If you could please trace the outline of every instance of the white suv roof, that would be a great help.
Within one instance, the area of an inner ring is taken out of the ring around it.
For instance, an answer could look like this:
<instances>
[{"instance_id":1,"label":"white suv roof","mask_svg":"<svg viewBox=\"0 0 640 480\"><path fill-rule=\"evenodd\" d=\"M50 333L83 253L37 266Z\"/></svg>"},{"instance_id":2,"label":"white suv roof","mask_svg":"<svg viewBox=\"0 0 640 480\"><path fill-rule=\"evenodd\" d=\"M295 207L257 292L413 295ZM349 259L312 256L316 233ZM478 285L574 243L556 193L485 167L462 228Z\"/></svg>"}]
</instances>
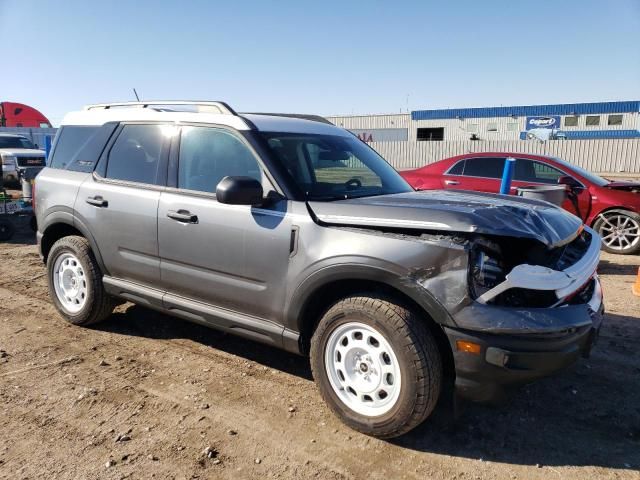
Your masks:
<instances>
[{"instance_id":1,"label":"white suv roof","mask_svg":"<svg viewBox=\"0 0 640 480\"><path fill-rule=\"evenodd\" d=\"M224 102L206 101L188 101L162 100L143 102L127 102L87 105L83 110L67 113L60 125L100 125L113 121L161 121L179 123L199 123L223 125L229 126L238 130L248 130L257 129L261 131L326 134L346 136L350 136L350 133L319 117L301 115L273 114L238 114Z\"/></svg>"}]
</instances>

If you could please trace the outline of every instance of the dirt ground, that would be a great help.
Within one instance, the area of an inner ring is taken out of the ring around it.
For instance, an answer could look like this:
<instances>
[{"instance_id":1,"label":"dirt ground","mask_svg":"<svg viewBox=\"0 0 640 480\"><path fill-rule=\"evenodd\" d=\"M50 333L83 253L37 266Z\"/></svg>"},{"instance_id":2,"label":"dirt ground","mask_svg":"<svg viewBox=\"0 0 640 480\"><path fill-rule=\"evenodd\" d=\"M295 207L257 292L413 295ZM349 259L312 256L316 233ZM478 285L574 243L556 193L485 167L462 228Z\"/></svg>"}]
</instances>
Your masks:
<instances>
[{"instance_id":1,"label":"dirt ground","mask_svg":"<svg viewBox=\"0 0 640 480\"><path fill-rule=\"evenodd\" d=\"M0 478L6 479L243 478L400 479L489 479L620 478L640 479L640 355L637 344L640 337L640 298L630 293L640 258L603 255L600 271L603 280L608 311L601 336L590 359L581 361L565 372L522 389L509 404L498 408L469 404L455 422L444 409L408 435L391 442L365 437L343 426L323 404L314 385L306 359L127 304L123 306L106 322L91 329L70 326L59 318L49 300L42 266L31 234L25 232L0 247Z\"/></svg>"}]
</instances>

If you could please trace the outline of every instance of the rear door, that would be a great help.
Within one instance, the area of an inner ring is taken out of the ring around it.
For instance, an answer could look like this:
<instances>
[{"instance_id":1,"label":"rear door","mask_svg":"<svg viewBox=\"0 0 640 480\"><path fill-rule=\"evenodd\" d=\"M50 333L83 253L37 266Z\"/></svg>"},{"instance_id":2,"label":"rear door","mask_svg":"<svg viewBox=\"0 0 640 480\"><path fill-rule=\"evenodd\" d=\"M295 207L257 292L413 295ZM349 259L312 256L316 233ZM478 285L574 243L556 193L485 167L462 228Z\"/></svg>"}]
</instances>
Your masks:
<instances>
[{"instance_id":1,"label":"rear door","mask_svg":"<svg viewBox=\"0 0 640 480\"><path fill-rule=\"evenodd\" d=\"M558 185L558 181L561 176L571 176L546 162L539 160L525 159L517 158L514 176L513 186L517 188L529 185ZM590 211L591 205L591 196L586 188L575 188L568 196L562 206L564 209L578 216L584 220Z\"/></svg>"},{"instance_id":2,"label":"rear door","mask_svg":"<svg viewBox=\"0 0 640 480\"><path fill-rule=\"evenodd\" d=\"M166 183L166 172L170 138L167 125L153 124L125 124L120 127L103 154L95 173L81 185L75 204L76 214L93 235L110 275L117 278L155 287L160 281L160 263L158 253L157 226L157 213L160 194Z\"/></svg>"},{"instance_id":3,"label":"rear door","mask_svg":"<svg viewBox=\"0 0 640 480\"><path fill-rule=\"evenodd\" d=\"M279 318L283 307L285 290L282 286L288 270L291 235L291 218L287 215L288 201L276 200L261 209L245 205L230 205L219 203L215 195L216 186L225 176L249 176L260 180L266 193L273 189L256 155L240 135L223 127L185 126L182 130L179 145L172 154L169 181L172 187L161 194L158 212L158 228L162 283L168 292L164 300L166 307L197 314L199 310L189 310L189 303L180 300L186 298L207 305L271 320ZM204 317L222 327L229 327L232 323L226 315Z\"/></svg>"},{"instance_id":4,"label":"rear door","mask_svg":"<svg viewBox=\"0 0 640 480\"><path fill-rule=\"evenodd\" d=\"M505 157L477 157L475 158L468 158L464 161L464 165L461 174L457 175L447 175L445 179L445 188L450 188L495 193L499 193L501 179L504 167ZM458 166L454 164L455 172L459 170Z\"/></svg>"}]
</instances>

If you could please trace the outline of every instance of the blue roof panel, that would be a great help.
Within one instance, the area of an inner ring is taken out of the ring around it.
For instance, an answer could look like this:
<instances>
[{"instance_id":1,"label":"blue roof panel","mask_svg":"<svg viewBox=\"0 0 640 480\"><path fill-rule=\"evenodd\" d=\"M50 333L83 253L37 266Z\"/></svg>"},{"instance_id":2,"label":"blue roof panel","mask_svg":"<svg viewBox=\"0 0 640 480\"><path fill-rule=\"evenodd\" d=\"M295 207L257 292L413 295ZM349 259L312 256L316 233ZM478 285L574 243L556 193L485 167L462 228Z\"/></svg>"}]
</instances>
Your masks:
<instances>
[{"instance_id":1,"label":"blue roof panel","mask_svg":"<svg viewBox=\"0 0 640 480\"><path fill-rule=\"evenodd\" d=\"M447 109L411 111L411 120L427 120L460 118L479 118L521 116L570 115L622 113L640 112L640 101L621 101L619 102L607 102L564 104L496 107Z\"/></svg>"}]
</instances>

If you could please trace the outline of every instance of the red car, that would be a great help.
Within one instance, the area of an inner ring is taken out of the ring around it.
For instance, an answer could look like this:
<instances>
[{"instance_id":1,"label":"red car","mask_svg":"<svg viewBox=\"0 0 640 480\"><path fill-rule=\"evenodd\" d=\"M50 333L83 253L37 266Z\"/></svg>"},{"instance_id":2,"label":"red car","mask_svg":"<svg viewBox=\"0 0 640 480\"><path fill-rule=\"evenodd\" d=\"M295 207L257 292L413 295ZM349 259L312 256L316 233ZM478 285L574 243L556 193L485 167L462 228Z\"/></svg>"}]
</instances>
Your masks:
<instances>
[{"instance_id":1,"label":"red car","mask_svg":"<svg viewBox=\"0 0 640 480\"><path fill-rule=\"evenodd\" d=\"M562 207L581 218L585 224L592 226L601 236L603 241L603 249L609 252L623 254L632 254L640 252L640 183L610 181L558 158L529 154L497 152L486 152L462 155L442 160L418 169L402 171L401 175L417 190L440 189L457 189L499 193L505 158L516 158L511 194L516 194L516 188L531 185L566 184L569 194Z\"/></svg>"}]
</instances>

